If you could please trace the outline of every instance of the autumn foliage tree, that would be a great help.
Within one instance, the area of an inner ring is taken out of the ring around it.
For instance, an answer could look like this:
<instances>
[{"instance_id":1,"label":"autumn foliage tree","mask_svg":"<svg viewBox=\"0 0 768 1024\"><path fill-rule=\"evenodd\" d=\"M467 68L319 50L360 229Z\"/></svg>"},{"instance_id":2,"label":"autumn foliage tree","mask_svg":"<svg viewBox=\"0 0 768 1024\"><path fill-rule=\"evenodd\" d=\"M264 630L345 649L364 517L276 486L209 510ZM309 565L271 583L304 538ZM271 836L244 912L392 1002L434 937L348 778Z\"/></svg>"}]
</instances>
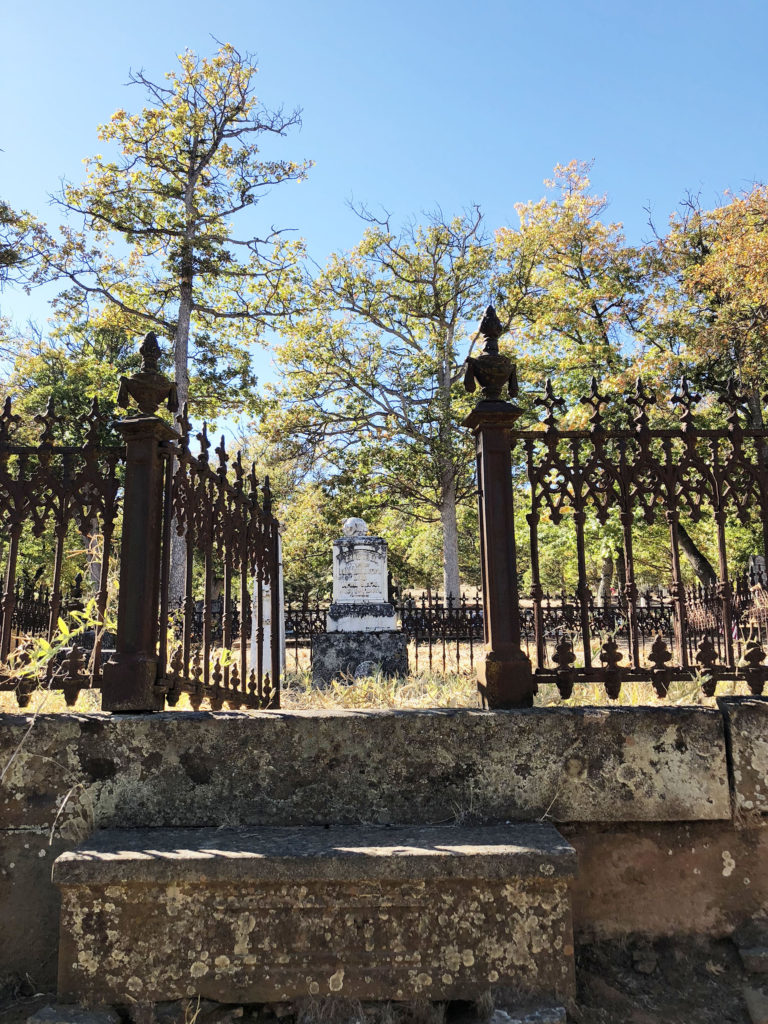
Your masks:
<instances>
[{"instance_id":1,"label":"autumn foliage tree","mask_svg":"<svg viewBox=\"0 0 768 1024\"><path fill-rule=\"evenodd\" d=\"M33 278L37 262L39 240L44 234L44 229L28 211L16 211L6 202L0 199L0 289L9 283L25 284Z\"/></svg>"},{"instance_id":2,"label":"autumn foliage tree","mask_svg":"<svg viewBox=\"0 0 768 1024\"><path fill-rule=\"evenodd\" d=\"M685 374L706 389L722 387L729 376L735 375L747 398L753 426L762 425L761 389L768 375L768 186L758 183L744 193L713 209L705 210L698 196L689 195L671 217L666 234L657 233L646 254L649 271L649 316L641 358L651 371L669 380Z\"/></svg>"},{"instance_id":3,"label":"autumn foliage tree","mask_svg":"<svg viewBox=\"0 0 768 1024\"><path fill-rule=\"evenodd\" d=\"M179 56L179 70L166 74L165 83L154 82L142 72L131 74L130 82L141 87L150 103L134 115L121 108L97 132L114 157L96 156L86 161L87 177L82 185L67 185L56 200L68 218L59 242L46 245L41 276L69 284L58 302L59 313L72 322L83 321L85 309L100 325L119 326L134 334L153 327L173 341L175 375L181 402L188 398L190 341L197 341L199 358L217 367L221 405L230 386L241 404L253 384L247 347L267 323L286 316L291 307L293 276L300 247L272 228L262 235L234 234L233 221L257 205L272 186L304 177L308 164L261 157L260 143L283 134L299 124L299 112L271 111L254 95L255 63L226 44L209 60L187 51Z\"/></svg>"},{"instance_id":4,"label":"autumn foliage tree","mask_svg":"<svg viewBox=\"0 0 768 1024\"><path fill-rule=\"evenodd\" d=\"M481 213L477 209L449 220L436 213L423 224L396 231L388 219L365 215L368 226L359 245L350 252L333 255L324 269L309 283L302 303L311 311L297 320L276 353L282 381L272 397L264 424L292 456L299 448L315 467L323 463L345 478L355 478L360 489L412 517L439 522L442 535L444 593L459 595L457 505L473 492L473 452L468 434L459 424L469 405L461 385L463 361L489 293L492 249L484 233Z\"/></svg>"},{"instance_id":5,"label":"autumn foliage tree","mask_svg":"<svg viewBox=\"0 0 768 1024\"><path fill-rule=\"evenodd\" d=\"M628 245L620 223L604 223L608 197L590 192L589 165L575 161L554 167L554 176L544 184L553 193L541 199L515 205L520 225L500 228L496 234L496 271L497 307L509 330L508 339L520 360L520 377L537 384L545 377L554 376L559 393L571 398L583 394L593 373L602 379L623 370L627 361L624 349L643 326L645 272L639 247Z\"/></svg>"}]
</instances>

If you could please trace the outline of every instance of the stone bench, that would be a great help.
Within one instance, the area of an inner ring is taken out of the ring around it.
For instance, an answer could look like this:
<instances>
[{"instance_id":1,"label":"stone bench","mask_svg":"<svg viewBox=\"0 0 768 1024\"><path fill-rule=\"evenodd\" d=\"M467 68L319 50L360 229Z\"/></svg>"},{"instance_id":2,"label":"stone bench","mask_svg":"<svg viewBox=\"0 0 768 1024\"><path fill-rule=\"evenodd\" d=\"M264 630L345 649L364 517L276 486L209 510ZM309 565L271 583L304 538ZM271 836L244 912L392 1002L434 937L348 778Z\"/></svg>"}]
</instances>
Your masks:
<instances>
[{"instance_id":1,"label":"stone bench","mask_svg":"<svg viewBox=\"0 0 768 1024\"><path fill-rule=\"evenodd\" d=\"M53 878L62 895L59 973L59 996L85 1003L154 1002L198 995L223 1002L278 1002L333 995L364 1000L467 999L495 987L562 999L574 994L573 943L568 883L575 873L575 852L551 825L528 824L492 827L325 827L121 830L101 831L76 850L62 854L54 863Z\"/></svg>"}]
</instances>

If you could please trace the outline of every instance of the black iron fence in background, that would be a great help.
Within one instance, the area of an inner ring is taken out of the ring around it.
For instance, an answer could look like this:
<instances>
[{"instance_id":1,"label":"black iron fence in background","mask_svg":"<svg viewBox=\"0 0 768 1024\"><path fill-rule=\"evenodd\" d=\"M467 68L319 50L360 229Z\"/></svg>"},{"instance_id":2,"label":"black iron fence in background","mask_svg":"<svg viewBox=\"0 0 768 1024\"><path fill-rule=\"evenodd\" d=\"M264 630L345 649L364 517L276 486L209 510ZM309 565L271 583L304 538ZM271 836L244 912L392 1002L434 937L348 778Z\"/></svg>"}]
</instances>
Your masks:
<instances>
[{"instance_id":1,"label":"black iron fence in background","mask_svg":"<svg viewBox=\"0 0 768 1024\"><path fill-rule=\"evenodd\" d=\"M420 595L393 595L391 601L395 609L398 625L407 635L410 647L410 667L415 673L424 670L445 672L472 668L483 639L483 611L479 594L472 598L464 595L457 602L450 598L446 601L438 594L424 592ZM329 602L289 597L284 606L287 667L296 671L307 668L311 665L311 638L326 631Z\"/></svg>"},{"instance_id":2,"label":"black iron fence in background","mask_svg":"<svg viewBox=\"0 0 768 1024\"><path fill-rule=\"evenodd\" d=\"M478 593L455 602L435 592L392 597L399 626L408 636L413 672L471 672L483 651L484 627L482 598ZM171 614L171 664L187 642L202 671L206 633L210 652L236 648L236 662L222 666L219 654L220 687L226 688L233 673L236 681L242 674L242 657L249 645L252 619L251 586L245 598L245 644L241 635L241 608L238 600L233 600L231 582L228 603L221 576L212 585L213 596L207 604L202 596L191 599L192 615L185 616L185 604ZM768 645L768 587L763 573L753 570L734 580L731 619L736 658L741 661L751 640ZM329 602L288 596L283 607L287 671L300 671L311 666L311 638L326 631ZM545 667L554 667L558 645L564 640L577 641L582 614L577 596L562 590L559 594L543 593L541 604ZM636 608L641 661L648 665L651 649L659 636L671 645L675 635L675 602L662 588L640 591ZM691 661L699 644L707 635L721 652L725 643L720 625L720 598L716 587L697 585L686 588L688 615L687 645ZM17 581L12 636L47 636L51 613L50 588L28 578ZM599 602L591 592L587 609L594 656L608 639L614 639L625 654L629 649L628 611L620 595ZM529 659L535 653L536 615L530 596L521 597L521 643ZM82 611L85 602L81 575L63 594L60 613L69 620L71 611ZM209 658L209 693L216 666ZM92 632L79 641L89 651ZM105 647L114 647L114 637L107 633ZM204 694L187 691L197 704ZM171 692L168 703L176 702Z\"/></svg>"},{"instance_id":3,"label":"black iron fence in background","mask_svg":"<svg viewBox=\"0 0 768 1024\"><path fill-rule=\"evenodd\" d=\"M481 594L447 601L437 592L393 597L398 623L408 637L412 671L472 671L483 655L484 614ZM743 658L750 640L768 644L768 587L762 574L750 571L733 582L731 628L737 661ZM329 601L309 600L306 596L287 600L284 607L287 667L297 672L311 665L311 639L325 630ZM558 594L542 593L540 605L544 668L557 668L557 649L564 640L572 645L579 643L582 617L578 595L562 591ZM639 591L636 606L636 622L640 659L647 666L654 643L660 636L668 645L675 642L675 602L669 593L657 587ZM688 623L686 638L690 660L694 659L697 646L708 637L719 651L724 651L724 637L720 626L721 600L717 588L698 585L686 588ZM625 655L629 650L630 637L628 607L621 594L599 602L590 590L587 599L587 617L594 656L605 642L613 640ZM537 646L537 610L529 594L520 598L521 644L528 658L535 657Z\"/></svg>"}]
</instances>

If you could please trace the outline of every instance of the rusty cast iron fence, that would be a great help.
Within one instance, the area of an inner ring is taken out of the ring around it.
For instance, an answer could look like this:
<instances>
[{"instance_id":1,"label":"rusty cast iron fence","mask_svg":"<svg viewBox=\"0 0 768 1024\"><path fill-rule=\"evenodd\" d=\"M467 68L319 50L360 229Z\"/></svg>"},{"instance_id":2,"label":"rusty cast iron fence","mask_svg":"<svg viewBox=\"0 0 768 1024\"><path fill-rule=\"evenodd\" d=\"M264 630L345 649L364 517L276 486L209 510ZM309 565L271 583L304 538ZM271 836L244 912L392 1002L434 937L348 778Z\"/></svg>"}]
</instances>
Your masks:
<instances>
[{"instance_id":1,"label":"rusty cast iron fence","mask_svg":"<svg viewBox=\"0 0 768 1024\"><path fill-rule=\"evenodd\" d=\"M239 452L230 463L223 437L215 451L215 465L209 462L210 443L205 425L197 437L200 451L194 456L189 447L191 426L185 412L178 418L180 437L162 449L167 462L163 533L167 539L174 529L184 546L186 563L184 597L178 624L179 641L170 647L166 639L173 631L173 615L168 586L163 586L160 613L160 664L166 666L167 700L174 707L181 693L188 693L194 708L207 696L214 709L222 706L279 707L280 671L279 635L271 635L269 649L264 646L265 592L278 596L278 523L272 515L272 502L268 477L260 488L252 466L247 474ZM195 558L202 562L202 609L194 594ZM162 576L164 583L170 576L171 543L163 545ZM216 653L217 646L231 652L237 640L237 649L231 661ZM213 589L217 577L224 583L220 598L214 600ZM254 591L256 636L252 634L251 587ZM214 622L214 610L218 610L218 623Z\"/></svg>"},{"instance_id":2,"label":"rusty cast iron fence","mask_svg":"<svg viewBox=\"0 0 768 1024\"><path fill-rule=\"evenodd\" d=\"M485 657L477 660L480 691L490 707L528 706L540 684L552 684L566 698L577 683L598 683L615 699L626 681L648 681L662 697L674 680L695 681L711 696L719 680L744 680L754 694L762 693L767 676L768 601L765 580L744 576L728 563L728 531L735 522L768 542L768 431L748 425L744 401L732 381L718 397L726 422L697 421L698 397L684 380L672 399L679 423L653 426L648 413L655 400L642 383L613 410L595 382L581 401L589 408L589 427L573 430L560 425L565 406L550 382L534 405L545 412L541 423L522 429L519 408L500 398L504 386L517 393L511 361L497 350L500 326L489 310L481 326L485 350L468 361L467 385L483 387L483 397L466 421L477 442L483 600L402 597L397 603L401 625L431 669L455 647L457 662L467 648L471 668L481 630ZM142 370L122 382L119 402L136 402L140 411L114 423L96 404L77 421L59 416L52 404L32 422L23 422L7 400L0 414L0 554L5 569L0 618L0 689L15 689L22 706L40 681L62 690L71 704L83 688L99 687L106 711L155 711L187 694L194 708L207 698L214 707L279 707L281 666L280 631L266 626L279 621L279 538L267 479L263 484L219 443L213 454L205 425L195 438L185 411L172 424L154 414L163 400L174 407L174 385L157 370L159 349L153 334L142 344ZM616 602L597 603L588 587L586 525L591 520L603 525L617 516L626 576ZM544 592L541 577L541 529L546 521L571 530L578 575L576 593L553 598ZM641 593L634 554L639 531L659 525L667 532L670 580L667 593L654 601ZM685 587L681 569L682 524L709 525L717 554L717 581L710 586ZM324 628L324 610L287 606L286 622L289 643ZM524 501L531 586L521 596L514 502ZM78 630L30 675L30 635L57 643L61 625ZM113 591L117 592L117 627L113 638L103 629ZM74 562L82 576L79 585L71 579ZM84 632L82 614L88 606L92 616Z\"/></svg>"},{"instance_id":3,"label":"rusty cast iron fence","mask_svg":"<svg viewBox=\"0 0 768 1024\"><path fill-rule=\"evenodd\" d=\"M4 559L4 584L0 615L0 664L7 667L0 677L0 688L15 688L22 707L37 681L6 670L12 654L19 670L28 660L25 650L17 646L28 635L44 635L50 643L55 636L60 616L74 609L66 600L63 579L68 542L73 531L80 540L79 548L89 553L96 582L93 595L96 621L104 621L123 466L123 451L110 431L110 423L94 400L88 413L75 422L65 423L50 401L44 414L34 417L34 423L23 423L7 398L0 416L0 537ZM49 684L55 676L71 700L83 685L100 686L102 631L92 633L89 655L90 669L87 679L82 647L61 648L56 659L46 663L44 677ZM31 581L28 567L19 570L30 546L33 556L45 559L50 578L42 580L43 568L39 566Z\"/></svg>"},{"instance_id":4,"label":"rusty cast iron fence","mask_svg":"<svg viewBox=\"0 0 768 1024\"><path fill-rule=\"evenodd\" d=\"M78 419L59 417L51 401L45 413L25 422L6 399L0 418L0 556L4 570L0 622L0 690L14 690L20 707L28 704L31 692L41 684L62 690L71 706L83 689L100 688L103 708L116 711L149 711L176 704L183 692L197 708L206 697L214 707L278 708L280 700L280 637L265 630L265 600L276 601L278 570L278 524L273 515L268 478L261 484L237 455L231 460L221 439L211 462L206 426L198 433L196 454L190 448L191 425L184 410L173 426L154 414L164 399L173 407L174 387L157 369L159 347L152 333L142 343L142 372L122 381L120 405L135 401L140 411L114 423L94 399L90 411ZM213 586L216 579L223 581L220 637L213 637ZM117 594L117 626L114 636L104 627ZM40 657L35 637L53 644L52 656ZM171 578L174 561L183 568L179 582ZM79 567L75 578L65 582L73 562ZM251 604L256 604L255 629L251 626ZM171 558L174 544L182 557Z\"/></svg>"},{"instance_id":5,"label":"rusty cast iron fence","mask_svg":"<svg viewBox=\"0 0 768 1024\"><path fill-rule=\"evenodd\" d=\"M567 408L549 380L533 406L543 410L543 422L528 430L517 425L522 410L501 398L505 387L513 400L518 395L514 367L497 346L502 327L490 306L481 322L482 355L468 359L466 386L471 392L479 382L484 395L465 422L474 431L477 448L486 656L478 681L483 698L493 707L529 706L540 683L551 683L567 698L577 682L602 683L609 698L618 698L624 681L648 681L663 698L674 680L699 680L703 694L713 695L719 679L744 680L754 694L762 693L767 675L762 586L736 582L728 558L727 532L730 521L756 530L764 553L768 548L768 430L748 426L745 400L732 380L710 405L724 409L725 422L715 427L697 422L695 408L701 400L684 378L670 401L678 411L678 425L651 426L649 411L657 399L641 382L606 415L610 402L593 378L589 394L579 400L590 409L587 429L566 429L559 422ZM617 514L626 573L622 596L626 641L623 648L616 635L603 635L597 652L592 649L598 631L590 611L585 527L590 516L603 527ZM570 527L577 564L576 616L560 633L551 655L547 648L547 621L541 577L540 527L545 521ZM638 533L660 522L668 535L671 610L670 627L660 629L646 654L642 657L641 616L635 554ZM717 582L709 588L686 588L681 571L681 521L710 526L717 554ZM529 656L523 648L525 615L519 593L514 508L513 474L517 484L517 501L524 501L529 545L534 649Z\"/></svg>"}]
</instances>

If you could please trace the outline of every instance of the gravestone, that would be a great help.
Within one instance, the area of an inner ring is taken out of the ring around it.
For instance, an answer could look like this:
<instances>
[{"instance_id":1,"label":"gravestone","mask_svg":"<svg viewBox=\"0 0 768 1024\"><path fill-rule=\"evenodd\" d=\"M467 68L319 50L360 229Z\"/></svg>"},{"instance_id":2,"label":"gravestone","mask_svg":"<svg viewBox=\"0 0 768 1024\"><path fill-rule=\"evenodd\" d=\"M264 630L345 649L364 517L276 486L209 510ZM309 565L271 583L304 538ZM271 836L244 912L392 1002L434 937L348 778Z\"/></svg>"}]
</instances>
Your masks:
<instances>
[{"instance_id":1,"label":"gravestone","mask_svg":"<svg viewBox=\"0 0 768 1024\"><path fill-rule=\"evenodd\" d=\"M264 672L272 673L271 660L271 649L273 640L272 601L272 588L269 581L260 581L258 574L253 577L253 598L251 604L251 640L249 646L249 670L258 670L258 645L256 641L259 629L259 609L258 596L261 595L261 610L263 635L262 644ZM282 536L278 530L277 586L278 590L277 606L279 610L276 628L279 647L281 673L285 672L286 661L285 640L284 575L282 549Z\"/></svg>"},{"instance_id":2,"label":"gravestone","mask_svg":"<svg viewBox=\"0 0 768 1024\"><path fill-rule=\"evenodd\" d=\"M327 632L314 637L312 643L313 677L316 682L328 681L339 676L359 677L379 669L386 675L406 675L408 670L407 639L398 628L394 606L388 601L387 584L387 544L382 538L369 536L367 524L360 518L350 518L343 525L343 536L334 542L333 561L333 601L327 613Z\"/></svg>"},{"instance_id":3,"label":"gravestone","mask_svg":"<svg viewBox=\"0 0 768 1024\"><path fill-rule=\"evenodd\" d=\"M761 585L765 586L768 581L768 577L766 574L766 561L764 555L754 554L749 556L748 569L748 574L752 585Z\"/></svg>"}]
</instances>

